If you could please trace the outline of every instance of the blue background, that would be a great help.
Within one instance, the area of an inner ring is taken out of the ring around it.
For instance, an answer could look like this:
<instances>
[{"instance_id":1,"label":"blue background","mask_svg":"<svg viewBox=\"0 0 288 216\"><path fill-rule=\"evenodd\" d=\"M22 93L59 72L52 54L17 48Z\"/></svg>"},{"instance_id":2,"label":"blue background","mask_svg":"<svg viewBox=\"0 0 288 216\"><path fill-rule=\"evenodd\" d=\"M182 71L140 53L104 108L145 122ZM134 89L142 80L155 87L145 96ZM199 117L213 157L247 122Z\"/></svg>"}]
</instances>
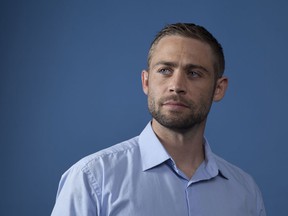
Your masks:
<instances>
[{"instance_id":1,"label":"blue background","mask_svg":"<svg viewBox=\"0 0 288 216\"><path fill-rule=\"evenodd\" d=\"M227 65L225 73L230 79L230 85L226 96L222 102L214 104L210 114L206 134L214 152L247 171L254 177L262 191L268 215L277 216L288 216L288 167L288 145L286 140L288 113L287 83L288 75L287 67L288 57L288 4L286 0L268 1L244 0L240 1L222 0L189 1L185 0L134 1L130 0L115 1L77 1L1 0L0 7L0 130L0 162L1 166L0 189L0 215L49 215L55 201L56 191L61 174L82 157L106 147L139 134L150 119L145 96L142 91L140 78L141 70L146 68L146 58L149 46L154 36L165 24L173 22L195 22L206 27L223 44Z\"/></svg>"}]
</instances>

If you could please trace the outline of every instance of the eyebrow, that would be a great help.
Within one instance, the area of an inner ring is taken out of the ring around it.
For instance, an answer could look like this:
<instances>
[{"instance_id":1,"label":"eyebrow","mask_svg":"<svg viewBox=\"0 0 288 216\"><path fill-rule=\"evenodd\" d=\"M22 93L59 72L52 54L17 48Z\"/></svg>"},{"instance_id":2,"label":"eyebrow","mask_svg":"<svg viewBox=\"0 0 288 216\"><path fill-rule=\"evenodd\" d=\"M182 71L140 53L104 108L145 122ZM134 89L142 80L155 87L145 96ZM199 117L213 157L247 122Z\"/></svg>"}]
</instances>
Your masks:
<instances>
[{"instance_id":1,"label":"eyebrow","mask_svg":"<svg viewBox=\"0 0 288 216\"><path fill-rule=\"evenodd\" d=\"M162 65L172 67L178 67L178 64L174 62L164 61L160 61L158 62L154 65L153 65L152 69L153 68L157 66ZM192 64L188 64L183 67L187 70L188 69L200 69L206 72L209 72L206 68L200 65Z\"/></svg>"}]
</instances>

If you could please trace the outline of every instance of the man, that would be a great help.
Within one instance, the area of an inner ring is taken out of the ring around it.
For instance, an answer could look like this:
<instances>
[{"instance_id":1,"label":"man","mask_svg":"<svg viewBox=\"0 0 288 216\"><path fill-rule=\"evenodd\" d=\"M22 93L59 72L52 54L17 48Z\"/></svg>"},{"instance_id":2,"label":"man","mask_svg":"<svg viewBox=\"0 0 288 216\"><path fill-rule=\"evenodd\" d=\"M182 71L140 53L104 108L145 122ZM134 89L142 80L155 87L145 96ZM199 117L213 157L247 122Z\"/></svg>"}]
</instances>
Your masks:
<instances>
[{"instance_id":1,"label":"man","mask_svg":"<svg viewBox=\"0 0 288 216\"><path fill-rule=\"evenodd\" d=\"M148 106L153 118L140 135L84 158L74 165L63 175L59 185L56 203L53 210L52 215L57 216L85 215L110 216L228 216L262 216L266 215L260 191L251 177L243 171L212 153L204 134L207 117L213 101L220 101L224 96L228 83L227 78L223 76L224 68L224 57L221 45L217 41L205 28L194 24L178 23L167 26L158 33L151 46L148 57L148 69L142 72L142 80L143 90L148 97Z\"/></svg>"}]
</instances>

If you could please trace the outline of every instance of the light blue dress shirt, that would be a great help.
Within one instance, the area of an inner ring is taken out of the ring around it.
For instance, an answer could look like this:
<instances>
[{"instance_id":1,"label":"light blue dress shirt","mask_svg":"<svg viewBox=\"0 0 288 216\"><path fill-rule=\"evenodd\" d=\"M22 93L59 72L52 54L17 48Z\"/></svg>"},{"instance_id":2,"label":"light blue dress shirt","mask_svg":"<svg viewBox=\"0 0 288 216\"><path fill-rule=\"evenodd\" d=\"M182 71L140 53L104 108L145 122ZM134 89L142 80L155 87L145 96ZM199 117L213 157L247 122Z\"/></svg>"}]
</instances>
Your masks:
<instances>
[{"instance_id":1,"label":"light blue dress shirt","mask_svg":"<svg viewBox=\"0 0 288 216\"><path fill-rule=\"evenodd\" d=\"M257 186L251 177L240 169L213 154L207 142L205 144L205 159L196 171L192 178L188 179L177 167L172 159L157 138L153 131L150 122L140 135L136 137L93 154L84 158L71 167L62 177L59 185L56 202L51 216L167 216L266 216L261 194Z\"/></svg>"}]
</instances>

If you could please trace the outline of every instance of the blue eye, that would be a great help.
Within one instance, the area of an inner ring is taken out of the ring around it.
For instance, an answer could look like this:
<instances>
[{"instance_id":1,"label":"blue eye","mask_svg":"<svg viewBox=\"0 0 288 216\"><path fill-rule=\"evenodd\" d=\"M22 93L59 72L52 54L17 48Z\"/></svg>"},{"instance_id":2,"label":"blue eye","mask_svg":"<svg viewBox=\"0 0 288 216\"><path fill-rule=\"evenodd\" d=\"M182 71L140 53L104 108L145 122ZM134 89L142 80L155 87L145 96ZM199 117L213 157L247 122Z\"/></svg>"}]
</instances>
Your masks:
<instances>
[{"instance_id":1,"label":"blue eye","mask_svg":"<svg viewBox=\"0 0 288 216\"><path fill-rule=\"evenodd\" d=\"M163 69L159 69L158 72L164 75L170 75L172 72L173 71L167 68L161 68Z\"/></svg>"},{"instance_id":2,"label":"blue eye","mask_svg":"<svg viewBox=\"0 0 288 216\"><path fill-rule=\"evenodd\" d=\"M189 71L188 74L188 76L193 78L197 78L201 76L200 73L199 73L195 71Z\"/></svg>"}]
</instances>

